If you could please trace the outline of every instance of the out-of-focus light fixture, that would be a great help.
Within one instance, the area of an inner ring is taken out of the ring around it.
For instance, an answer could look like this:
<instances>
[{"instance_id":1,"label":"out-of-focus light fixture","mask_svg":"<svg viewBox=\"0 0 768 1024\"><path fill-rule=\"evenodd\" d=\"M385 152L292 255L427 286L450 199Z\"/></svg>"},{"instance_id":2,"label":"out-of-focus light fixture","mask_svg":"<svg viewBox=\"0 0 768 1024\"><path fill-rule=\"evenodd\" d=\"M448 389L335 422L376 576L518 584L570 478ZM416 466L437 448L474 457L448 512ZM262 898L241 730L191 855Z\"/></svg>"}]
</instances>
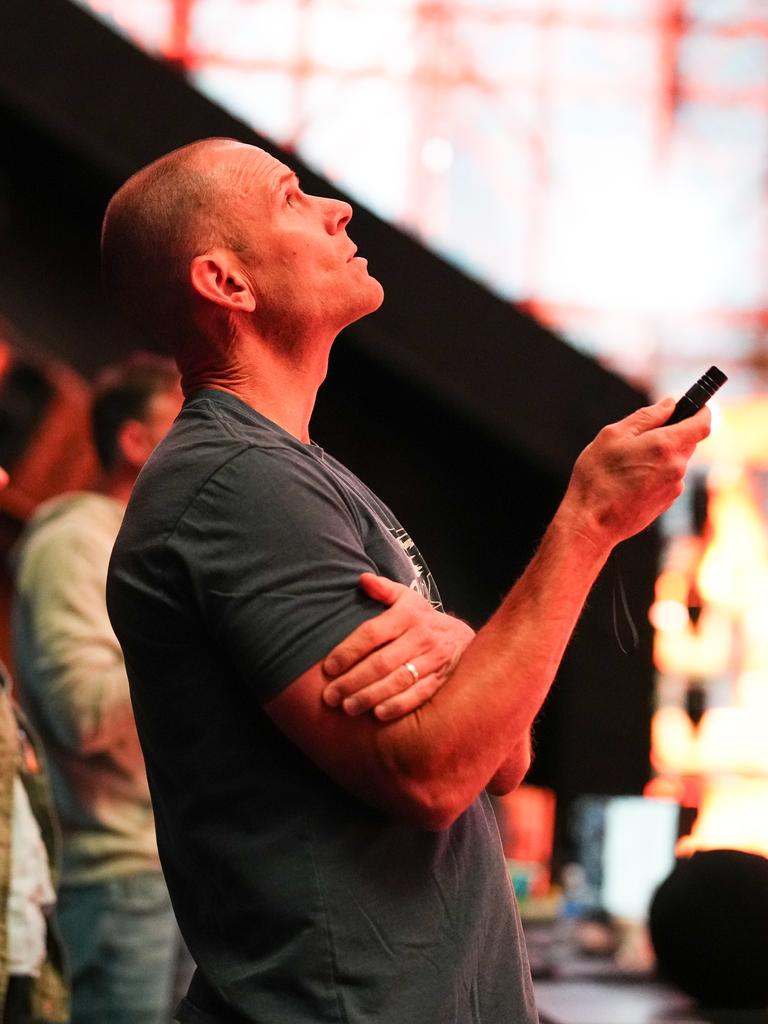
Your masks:
<instances>
[{"instance_id":1,"label":"out-of-focus light fixture","mask_svg":"<svg viewBox=\"0 0 768 1024\"><path fill-rule=\"evenodd\" d=\"M699 850L720 849L735 849L768 856L768 815L764 814L768 802L768 779L722 778L711 783L705 791L698 817L691 834L682 838L678 843L676 852L680 856L687 856Z\"/></svg>"},{"instance_id":2,"label":"out-of-focus light fixture","mask_svg":"<svg viewBox=\"0 0 768 1024\"><path fill-rule=\"evenodd\" d=\"M665 601L654 603L649 614L650 619L656 630L654 641L654 661L659 671L671 675L702 679L718 676L726 670L732 653L732 627L729 617L721 610L714 606L707 606L701 612L695 627L690 618L687 607L677 602Z\"/></svg>"},{"instance_id":3,"label":"out-of-focus light fixture","mask_svg":"<svg viewBox=\"0 0 768 1024\"><path fill-rule=\"evenodd\" d=\"M684 603L676 600L661 600L655 602L651 608L649 614L650 621L656 630L664 632L680 632L686 629L690 622L688 609Z\"/></svg>"},{"instance_id":4,"label":"out-of-focus light fixture","mask_svg":"<svg viewBox=\"0 0 768 1024\"><path fill-rule=\"evenodd\" d=\"M695 772L697 768L697 761L695 745L696 740L694 727L690 718L682 708L671 706L659 708L653 715L651 727L651 758L654 769L658 772L676 775L683 775Z\"/></svg>"},{"instance_id":5,"label":"out-of-focus light fixture","mask_svg":"<svg viewBox=\"0 0 768 1024\"><path fill-rule=\"evenodd\" d=\"M763 604L768 590L768 540L759 508L746 478L743 474L737 481L712 493L709 506L709 517L712 528L712 539L702 559L697 576L698 590L706 601L727 609L740 616L749 609Z\"/></svg>"},{"instance_id":6,"label":"out-of-focus light fixture","mask_svg":"<svg viewBox=\"0 0 768 1024\"><path fill-rule=\"evenodd\" d=\"M750 466L752 470L768 470L768 394L758 394L718 406L718 422L716 431L713 417L713 431L709 438L698 447L697 456L713 465L712 481L717 486L727 478L741 474L737 471L744 465Z\"/></svg>"}]
</instances>

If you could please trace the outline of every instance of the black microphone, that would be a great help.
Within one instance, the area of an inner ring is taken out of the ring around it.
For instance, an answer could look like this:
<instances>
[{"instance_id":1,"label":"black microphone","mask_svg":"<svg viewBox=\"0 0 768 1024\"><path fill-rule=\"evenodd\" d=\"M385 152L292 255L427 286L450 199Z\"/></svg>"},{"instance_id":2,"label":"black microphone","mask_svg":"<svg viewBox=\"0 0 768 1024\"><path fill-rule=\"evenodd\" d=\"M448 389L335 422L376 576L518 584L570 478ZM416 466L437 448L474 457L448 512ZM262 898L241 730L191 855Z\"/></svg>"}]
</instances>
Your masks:
<instances>
[{"instance_id":1,"label":"black microphone","mask_svg":"<svg viewBox=\"0 0 768 1024\"><path fill-rule=\"evenodd\" d=\"M717 391L729 378L717 366L711 366L682 397L678 400L672 413L664 425L672 425L690 417L700 410Z\"/></svg>"}]
</instances>

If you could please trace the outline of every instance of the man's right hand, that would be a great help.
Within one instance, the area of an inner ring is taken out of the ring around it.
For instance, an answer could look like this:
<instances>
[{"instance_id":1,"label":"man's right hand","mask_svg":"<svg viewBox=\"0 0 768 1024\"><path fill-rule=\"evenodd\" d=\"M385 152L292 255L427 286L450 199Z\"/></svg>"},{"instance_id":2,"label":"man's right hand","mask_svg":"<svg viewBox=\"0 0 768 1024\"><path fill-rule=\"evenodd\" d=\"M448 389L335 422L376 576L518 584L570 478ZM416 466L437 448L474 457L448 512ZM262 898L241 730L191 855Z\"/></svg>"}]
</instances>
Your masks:
<instances>
[{"instance_id":1,"label":"man's right hand","mask_svg":"<svg viewBox=\"0 0 768 1024\"><path fill-rule=\"evenodd\" d=\"M387 606L385 611L360 625L328 655L323 664L324 671L333 680L324 691L323 700L331 707L341 706L348 715L360 715L372 709L376 717L382 721L391 721L423 706L450 678L462 653L474 636L474 630L467 624L434 608L424 597L407 587L371 573L363 573L360 578L360 585L367 595ZM416 679L411 677L405 663L416 669Z\"/></svg>"},{"instance_id":2,"label":"man's right hand","mask_svg":"<svg viewBox=\"0 0 768 1024\"><path fill-rule=\"evenodd\" d=\"M559 515L570 520L573 527L594 544L599 551L609 550L619 542L641 531L670 506L683 490L683 478L696 445L710 433L710 414L706 407L690 418L672 426L665 425L674 407L674 399L666 398L654 405L640 409L619 422L606 426L578 457Z\"/></svg>"}]
</instances>

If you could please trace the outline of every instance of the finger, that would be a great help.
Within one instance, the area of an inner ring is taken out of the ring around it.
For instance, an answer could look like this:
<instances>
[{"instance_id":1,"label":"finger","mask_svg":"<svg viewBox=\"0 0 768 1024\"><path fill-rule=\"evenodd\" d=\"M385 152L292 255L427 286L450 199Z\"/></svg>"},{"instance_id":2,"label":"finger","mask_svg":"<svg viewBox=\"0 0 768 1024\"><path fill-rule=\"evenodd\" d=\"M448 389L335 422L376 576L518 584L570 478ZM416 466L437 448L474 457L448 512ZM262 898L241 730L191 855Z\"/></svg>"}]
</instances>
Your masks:
<instances>
[{"instance_id":1,"label":"finger","mask_svg":"<svg viewBox=\"0 0 768 1024\"><path fill-rule=\"evenodd\" d=\"M0 491L7 485L9 478L7 473L4 468L0 467Z\"/></svg>"},{"instance_id":2,"label":"finger","mask_svg":"<svg viewBox=\"0 0 768 1024\"><path fill-rule=\"evenodd\" d=\"M432 613L431 628L427 628L423 623L412 624L397 637L363 657L346 671L334 678L322 695L329 706L336 706L348 697L384 680L391 674L398 671L406 661L416 662L419 673L424 676L434 672L450 674L462 652L474 635L473 629L460 620L438 613Z\"/></svg>"},{"instance_id":3,"label":"finger","mask_svg":"<svg viewBox=\"0 0 768 1024\"><path fill-rule=\"evenodd\" d=\"M407 620L397 607L397 605L361 624L328 654L323 663L323 670L329 677L337 677L347 672L379 647L396 639L402 635L408 624Z\"/></svg>"},{"instance_id":4,"label":"finger","mask_svg":"<svg viewBox=\"0 0 768 1024\"><path fill-rule=\"evenodd\" d=\"M386 681L392 674L398 672L406 662L416 663L419 672L425 675L436 668L435 657L430 655L430 637L426 634L416 636L413 632L400 636L369 654L333 680L326 688L323 695L325 702L335 707L345 699L375 684ZM420 655L427 657L428 664L422 664ZM441 658L444 663L450 659L444 652ZM413 682L412 676L408 681Z\"/></svg>"},{"instance_id":5,"label":"finger","mask_svg":"<svg viewBox=\"0 0 768 1024\"><path fill-rule=\"evenodd\" d=\"M377 705L374 709L374 715L381 721L391 721L410 713L423 705L443 686L449 677L438 673L433 673L426 676L417 683L407 689Z\"/></svg>"},{"instance_id":6,"label":"finger","mask_svg":"<svg viewBox=\"0 0 768 1024\"><path fill-rule=\"evenodd\" d=\"M667 396L654 404L637 410L624 419L625 426L633 433L640 434L664 425L673 411L675 404L674 398Z\"/></svg>"},{"instance_id":7,"label":"finger","mask_svg":"<svg viewBox=\"0 0 768 1024\"><path fill-rule=\"evenodd\" d=\"M409 591L409 588L390 579L367 572L362 574L359 578L360 587L368 596L375 600L391 606L397 599L403 595L403 591Z\"/></svg>"},{"instance_id":8,"label":"finger","mask_svg":"<svg viewBox=\"0 0 768 1024\"><path fill-rule=\"evenodd\" d=\"M358 691L344 700L342 705L344 712L352 716L359 716L392 697L418 685L418 681L414 684L414 676L404 663L400 665L384 679L377 682Z\"/></svg>"},{"instance_id":9,"label":"finger","mask_svg":"<svg viewBox=\"0 0 768 1024\"><path fill-rule=\"evenodd\" d=\"M709 435L711 428L711 411L705 406L692 416L668 427L671 436L675 437L677 445L681 447L687 445L693 447Z\"/></svg>"},{"instance_id":10,"label":"finger","mask_svg":"<svg viewBox=\"0 0 768 1024\"><path fill-rule=\"evenodd\" d=\"M325 674L334 677L342 674L376 648L401 635L428 602L409 588L385 578L366 573L360 577L361 586L365 584L378 588L382 593L386 590L388 597L394 601L387 610L362 624L330 652L322 664Z\"/></svg>"}]
</instances>

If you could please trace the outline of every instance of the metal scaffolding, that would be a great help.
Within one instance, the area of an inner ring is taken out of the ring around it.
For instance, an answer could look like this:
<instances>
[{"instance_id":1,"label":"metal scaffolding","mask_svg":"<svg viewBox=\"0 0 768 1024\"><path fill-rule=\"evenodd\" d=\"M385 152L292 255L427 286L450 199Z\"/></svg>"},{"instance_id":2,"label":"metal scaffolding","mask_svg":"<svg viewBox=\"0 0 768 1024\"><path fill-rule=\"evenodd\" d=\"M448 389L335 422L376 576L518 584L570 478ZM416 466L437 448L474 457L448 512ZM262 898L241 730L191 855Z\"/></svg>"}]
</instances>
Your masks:
<instances>
[{"instance_id":1,"label":"metal scaffolding","mask_svg":"<svg viewBox=\"0 0 768 1024\"><path fill-rule=\"evenodd\" d=\"M553 326L573 342L628 376L661 390L678 389L707 359L724 362L744 393L763 382L768 331L768 0L288 0L78 0L158 55L181 66L198 86L381 213Z\"/></svg>"}]
</instances>

